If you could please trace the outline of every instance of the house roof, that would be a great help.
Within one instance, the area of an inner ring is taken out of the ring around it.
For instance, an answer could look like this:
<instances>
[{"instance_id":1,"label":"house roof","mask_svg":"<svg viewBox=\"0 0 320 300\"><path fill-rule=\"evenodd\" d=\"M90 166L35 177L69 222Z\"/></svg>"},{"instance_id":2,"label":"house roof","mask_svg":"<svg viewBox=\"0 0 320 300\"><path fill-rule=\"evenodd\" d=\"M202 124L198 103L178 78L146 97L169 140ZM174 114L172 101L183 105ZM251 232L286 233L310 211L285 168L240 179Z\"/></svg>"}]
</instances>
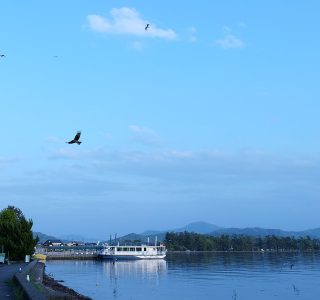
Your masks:
<instances>
[{"instance_id":1,"label":"house roof","mask_svg":"<svg viewBox=\"0 0 320 300\"><path fill-rule=\"evenodd\" d=\"M57 239L55 240L47 240L43 243L45 244L56 243L62 243L62 241Z\"/></svg>"}]
</instances>

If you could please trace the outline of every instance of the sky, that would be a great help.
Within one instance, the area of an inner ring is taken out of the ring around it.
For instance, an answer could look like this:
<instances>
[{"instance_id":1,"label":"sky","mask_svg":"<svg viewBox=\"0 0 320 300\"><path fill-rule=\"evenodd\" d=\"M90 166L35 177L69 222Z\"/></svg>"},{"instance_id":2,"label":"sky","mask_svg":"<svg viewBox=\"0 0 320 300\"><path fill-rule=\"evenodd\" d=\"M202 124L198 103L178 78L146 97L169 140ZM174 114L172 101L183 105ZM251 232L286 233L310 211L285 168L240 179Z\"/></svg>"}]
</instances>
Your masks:
<instances>
[{"instance_id":1,"label":"sky","mask_svg":"<svg viewBox=\"0 0 320 300\"><path fill-rule=\"evenodd\" d=\"M53 235L76 234L100 238L148 230L163 230L180 227L195 221L204 221L224 227L258 227L300 230L319 227L320 193L320 100L319 74L320 64L319 16L320 3L316 1L253 1L112 0L24 1L4 0L0 10L0 54L5 54L0 59L0 209L13 205L19 207L34 223L33 230ZM80 146L66 144L79 129L82 133Z\"/></svg>"}]
</instances>

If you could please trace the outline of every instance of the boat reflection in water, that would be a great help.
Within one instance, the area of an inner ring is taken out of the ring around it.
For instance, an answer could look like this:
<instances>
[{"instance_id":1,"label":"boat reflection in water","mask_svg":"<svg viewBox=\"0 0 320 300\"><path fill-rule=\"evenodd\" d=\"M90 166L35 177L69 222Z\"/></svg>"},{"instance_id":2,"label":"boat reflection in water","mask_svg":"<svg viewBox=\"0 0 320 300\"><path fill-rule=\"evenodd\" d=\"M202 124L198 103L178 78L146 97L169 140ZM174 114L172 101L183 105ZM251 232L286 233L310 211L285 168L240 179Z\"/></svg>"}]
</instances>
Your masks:
<instances>
[{"instance_id":1,"label":"boat reflection in water","mask_svg":"<svg viewBox=\"0 0 320 300\"><path fill-rule=\"evenodd\" d=\"M165 275L167 271L167 264L166 260L162 259L155 259L151 260L135 260L107 261L103 261L103 269L104 277L108 279L111 290L114 298L118 298L121 289L125 289L126 293L130 290L136 290L137 281L142 283L147 281L150 285L158 286L160 277Z\"/></svg>"},{"instance_id":2,"label":"boat reflection in water","mask_svg":"<svg viewBox=\"0 0 320 300\"><path fill-rule=\"evenodd\" d=\"M136 276L137 277L141 277L153 278L157 277L166 272L167 268L167 264L166 260L162 259L155 259L151 260L132 260L110 261L104 261L103 264L104 272L111 277L123 278Z\"/></svg>"}]
</instances>

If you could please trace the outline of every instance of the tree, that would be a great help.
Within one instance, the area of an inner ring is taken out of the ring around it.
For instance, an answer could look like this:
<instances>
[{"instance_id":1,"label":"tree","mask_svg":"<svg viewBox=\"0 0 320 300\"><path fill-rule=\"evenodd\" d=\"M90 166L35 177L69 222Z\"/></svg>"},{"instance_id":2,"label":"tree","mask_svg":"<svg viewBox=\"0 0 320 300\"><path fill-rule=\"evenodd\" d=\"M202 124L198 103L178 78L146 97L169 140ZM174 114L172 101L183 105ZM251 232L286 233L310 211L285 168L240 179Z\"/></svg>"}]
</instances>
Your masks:
<instances>
[{"instance_id":1,"label":"tree","mask_svg":"<svg viewBox=\"0 0 320 300\"><path fill-rule=\"evenodd\" d=\"M33 222L31 219L27 220L24 215L20 209L13 206L9 206L1 211L0 212L0 247L3 246L5 252L10 254L10 260L23 260L25 255L30 255L34 253L34 248L38 241L38 236L35 240L33 237L32 230Z\"/></svg>"}]
</instances>

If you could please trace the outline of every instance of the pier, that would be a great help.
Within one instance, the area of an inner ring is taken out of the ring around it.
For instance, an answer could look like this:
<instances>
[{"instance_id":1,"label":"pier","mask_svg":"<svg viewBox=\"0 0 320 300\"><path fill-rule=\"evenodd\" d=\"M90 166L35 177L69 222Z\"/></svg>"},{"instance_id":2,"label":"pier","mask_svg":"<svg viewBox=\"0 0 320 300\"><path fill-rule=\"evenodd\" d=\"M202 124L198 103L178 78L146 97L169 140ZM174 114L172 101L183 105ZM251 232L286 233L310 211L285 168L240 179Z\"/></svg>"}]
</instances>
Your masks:
<instances>
[{"instance_id":1,"label":"pier","mask_svg":"<svg viewBox=\"0 0 320 300\"><path fill-rule=\"evenodd\" d=\"M92 260L93 259L97 259L99 255L98 255L102 248L102 246L94 245L87 245L83 246L53 246L45 247L41 246L36 248L36 253L45 255L47 260L54 259L71 259L84 260L88 259Z\"/></svg>"}]
</instances>

